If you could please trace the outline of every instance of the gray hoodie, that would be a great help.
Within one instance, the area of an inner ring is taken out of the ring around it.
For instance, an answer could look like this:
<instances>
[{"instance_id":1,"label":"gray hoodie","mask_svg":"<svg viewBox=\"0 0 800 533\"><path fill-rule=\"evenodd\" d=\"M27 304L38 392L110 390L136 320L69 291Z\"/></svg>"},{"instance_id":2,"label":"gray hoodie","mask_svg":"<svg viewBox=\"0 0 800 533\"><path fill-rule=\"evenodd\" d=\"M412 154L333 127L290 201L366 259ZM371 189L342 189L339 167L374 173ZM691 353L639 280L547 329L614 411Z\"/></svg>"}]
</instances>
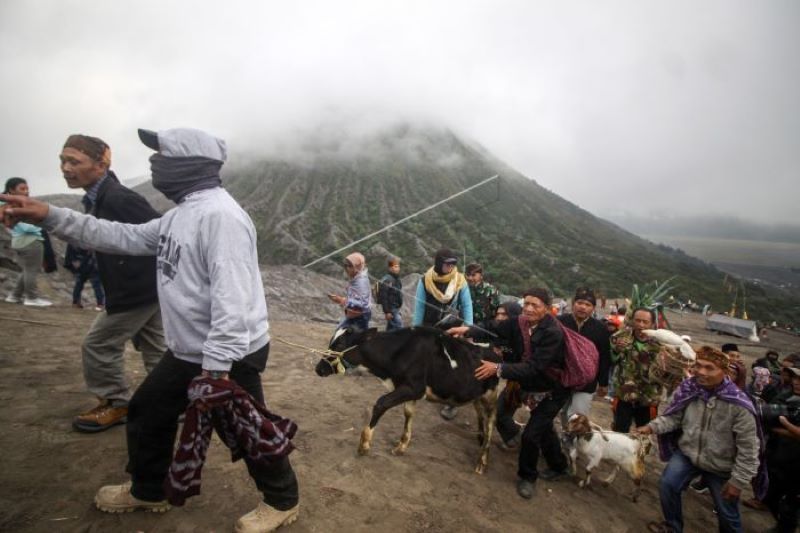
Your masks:
<instances>
[{"instance_id":1,"label":"gray hoodie","mask_svg":"<svg viewBox=\"0 0 800 533\"><path fill-rule=\"evenodd\" d=\"M223 188L215 187L190 193L162 217L141 225L127 224L102 220L67 209L51 206L43 225L48 231L79 246L103 252L131 255L156 255L158 292L167 345L177 358L199 364L206 370L228 371L233 362L261 348L269 342L267 307L257 258L256 231L249 216ZM159 133L160 149L171 156L205 157L219 161L225 160L225 142L197 130L177 129Z\"/></svg>"}]
</instances>

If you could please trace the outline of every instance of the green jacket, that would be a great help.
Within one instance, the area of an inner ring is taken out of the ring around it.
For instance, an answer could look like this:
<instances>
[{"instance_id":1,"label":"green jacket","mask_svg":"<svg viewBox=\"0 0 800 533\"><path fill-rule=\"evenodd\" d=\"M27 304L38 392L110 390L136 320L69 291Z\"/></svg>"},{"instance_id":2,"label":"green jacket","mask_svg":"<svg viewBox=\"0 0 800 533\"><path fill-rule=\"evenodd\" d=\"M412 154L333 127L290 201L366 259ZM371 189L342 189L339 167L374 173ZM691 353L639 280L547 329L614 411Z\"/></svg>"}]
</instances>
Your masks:
<instances>
[{"instance_id":1,"label":"green jacket","mask_svg":"<svg viewBox=\"0 0 800 533\"><path fill-rule=\"evenodd\" d=\"M499 295L499 291L492 285L486 282L482 282L477 285L469 285L470 294L472 299L473 313L473 319L476 324L493 319L497 308L500 304Z\"/></svg>"},{"instance_id":2,"label":"green jacket","mask_svg":"<svg viewBox=\"0 0 800 533\"><path fill-rule=\"evenodd\" d=\"M649 376L650 365L656 363L656 357L662 347L655 340L639 341L634 338L632 330L625 329L618 332L611 337L611 362L616 365L613 381L617 397L622 401L647 405L656 404L660 401L663 387L659 384L650 381Z\"/></svg>"}]
</instances>

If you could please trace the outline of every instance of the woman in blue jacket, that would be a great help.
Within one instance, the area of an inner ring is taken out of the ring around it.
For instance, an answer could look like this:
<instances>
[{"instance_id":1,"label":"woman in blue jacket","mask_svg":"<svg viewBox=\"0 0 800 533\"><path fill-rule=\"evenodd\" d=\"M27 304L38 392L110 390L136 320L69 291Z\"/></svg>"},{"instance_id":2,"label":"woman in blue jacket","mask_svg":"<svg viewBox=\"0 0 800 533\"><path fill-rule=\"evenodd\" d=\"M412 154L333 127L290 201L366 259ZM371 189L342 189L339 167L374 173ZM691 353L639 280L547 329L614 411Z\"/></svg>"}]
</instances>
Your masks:
<instances>
[{"instance_id":1,"label":"woman in blue jacket","mask_svg":"<svg viewBox=\"0 0 800 533\"><path fill-rule=\"evenodd\" d=\"M17 223L12 229L12 248L16 251L22 271L12 292L7 295L4 302L11 303L23 303L27 306L43 307L53 305L50 301L39 297L37 285L37 276L42 267L44 256L44 239L41 228L27 223ZM17 177L12 177L5 182L4 194L29 196L29 187L25 179Z\"/></svg>"}]
</instances>

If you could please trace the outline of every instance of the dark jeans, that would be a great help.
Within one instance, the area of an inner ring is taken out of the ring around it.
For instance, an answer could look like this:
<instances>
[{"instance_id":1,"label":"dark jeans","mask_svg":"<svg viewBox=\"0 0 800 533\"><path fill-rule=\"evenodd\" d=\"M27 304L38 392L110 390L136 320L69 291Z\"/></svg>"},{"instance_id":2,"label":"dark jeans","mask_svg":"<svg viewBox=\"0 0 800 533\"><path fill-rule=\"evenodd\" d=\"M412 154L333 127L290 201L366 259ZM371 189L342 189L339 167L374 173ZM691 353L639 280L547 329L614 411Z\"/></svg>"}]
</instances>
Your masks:
<instances>
[{"instance_id":1,"label":"dark jeans","mask_svg":"<svg viewBox=\"0 0 800 533\"><path fill-rule=\"evenodd\" d=\"M172 460L179 416L188 406L187 389L192 379L202 372L201 365L179 360L168 350L134 394L129 404L127 428L127 438L129 459L127 470L131 475L132 482L131 495L146 501L160 501L165 498L163 484ZM257 464L245 458L248 470L258 489L263 495L263 501L276 509L285 510L294 507L298 501L298 484L288 457L270 464ZM263 404L264 400L260 374L265 368L269 351L268 345L232 365L229 376L255 399Z\"/></svg>"},{"instance_id":2,"label":"dark jeans","mask_svg":"<svg viewBox=\"0 0 800 533\"><path fill-rule=\"evenodd\" d=\"M369 321L371 317L371 312L367 311L358 317L352 318L348 318L346 317L339 322L336 329L351 327L357 330L367 330L369 327Z\"/></svg>"},{"instance_id":3,"label":"dark jeans","mask_svg":"<svg viewBox=\"0 0 800 533\"><path fill-rule=\"evenodd\" d=\"M785 469L769 468L769 485L767 494L764 501L777 521L776 531L782 533L795 533L798 523L798 508L800 504L800 477L797 476L796 469Z\"/></svg>"},{"instance_id":4,"label":"dark jeans","mask_svg":"<svg viewBox=\"0 0 800 533\"><path fill-rule=\"evenodd\" d=\"M676 451L671 458L664 470L659 485L660 499L664 518L668 525L677 533L681 533L683 529L682 506L682 494L694 478L700 475L710 491L718 517L719 531L725 533L737 533L743 531L739 509L739 500L728 501L722 498L721 491L727 479L715 474L701 470L693 465L680 451Z\"/></svg>"},{"instance_id":5,"label":"dark jeans","mask_svg":"<svg viewBox=\"0 0 800 533\"><path fill-rule=\"evenodd\" d=\"M613 426L614 431L622 433L628 433L630 428L631 422L635 421L636 427L645 425L653 419L650 406L636 403L632 403L619 400L614 411Z\"/></svg>"},{"instance_id":6,"label":"dark jeans","mask_svg":"<svg viewBox=\"0 0 800 533\"><path fill-rule=\"evenodd\" d=\"M537 466L540 450L551 470L564 471L568 466L566 458L562 452L559 438L555 432L553 422L558 413L564 406L569 396L569 390L559 388L551 392L551 394L537 405L532 412L529 420L523 431L519 456L518 477L532 482L536 480L538 476Z\"/></svg>"},{"instance_id":7,"label":"dark jeans","mask_svg":"<svg viewBox=\"0 0 800 533\"><path fill-rule=\"evenodd\" d=\"M396 308L391 310L392 316L391 320L388 320L387 323L386 331L389 331L402 328L403 326L400 309Z\"/></svg>"},{"instance_id":8,"label":"dark jeans","mask_svg":"<svg viewBox=\"0 0 800 533\"><path fill-rule=\"evenodd\" d=\"M98 272L88 273L79 273L81 272L75 274L75 282L73 288L72 299L73 304L80 304L82 292L86 281L90 281L92 287L95 295L97 305L105 306L105 295Z\"/></svg>"}]
</instances>

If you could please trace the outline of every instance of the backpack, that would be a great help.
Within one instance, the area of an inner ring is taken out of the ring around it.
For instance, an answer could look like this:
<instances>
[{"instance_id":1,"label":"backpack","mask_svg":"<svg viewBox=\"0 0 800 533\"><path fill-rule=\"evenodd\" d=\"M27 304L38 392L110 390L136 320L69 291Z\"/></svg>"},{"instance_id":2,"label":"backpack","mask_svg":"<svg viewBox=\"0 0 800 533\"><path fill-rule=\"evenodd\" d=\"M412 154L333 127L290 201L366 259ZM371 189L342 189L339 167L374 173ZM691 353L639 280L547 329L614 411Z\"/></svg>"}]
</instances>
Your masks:
<instances>
[{"instance_id":1,"label":"backpack","mask_svg":"<svg viewBox=\"0 0 800 533\"><path fill-rule=\"evenodd\" d=\"M564 326L559 319L554 319L563 333L565 348L565 364L564 369L548 369L548 375L553 379L558 381L563 387L571 389L581 389L593 381L597 374L599 367L599 353L594 343L577 332ZM532 356L531 341L528 332L527 320L523 315L519 315L518 321L523 340L525 358Z\"/></svg>"},{"instance_id":2,"label":"backpack","mask_svg":"<svg viewBox=\"0 0 800 533\"><path fill-rule=\"evenodd\" d=\"M592 382L596 378L599 367L599 353L593 342L579 333L563 325L560 321L556 320L564 336L565 348L565 367L559 374L559 380L563 387L574 389L580 389Z\"/></svg>"}]
</instances>

